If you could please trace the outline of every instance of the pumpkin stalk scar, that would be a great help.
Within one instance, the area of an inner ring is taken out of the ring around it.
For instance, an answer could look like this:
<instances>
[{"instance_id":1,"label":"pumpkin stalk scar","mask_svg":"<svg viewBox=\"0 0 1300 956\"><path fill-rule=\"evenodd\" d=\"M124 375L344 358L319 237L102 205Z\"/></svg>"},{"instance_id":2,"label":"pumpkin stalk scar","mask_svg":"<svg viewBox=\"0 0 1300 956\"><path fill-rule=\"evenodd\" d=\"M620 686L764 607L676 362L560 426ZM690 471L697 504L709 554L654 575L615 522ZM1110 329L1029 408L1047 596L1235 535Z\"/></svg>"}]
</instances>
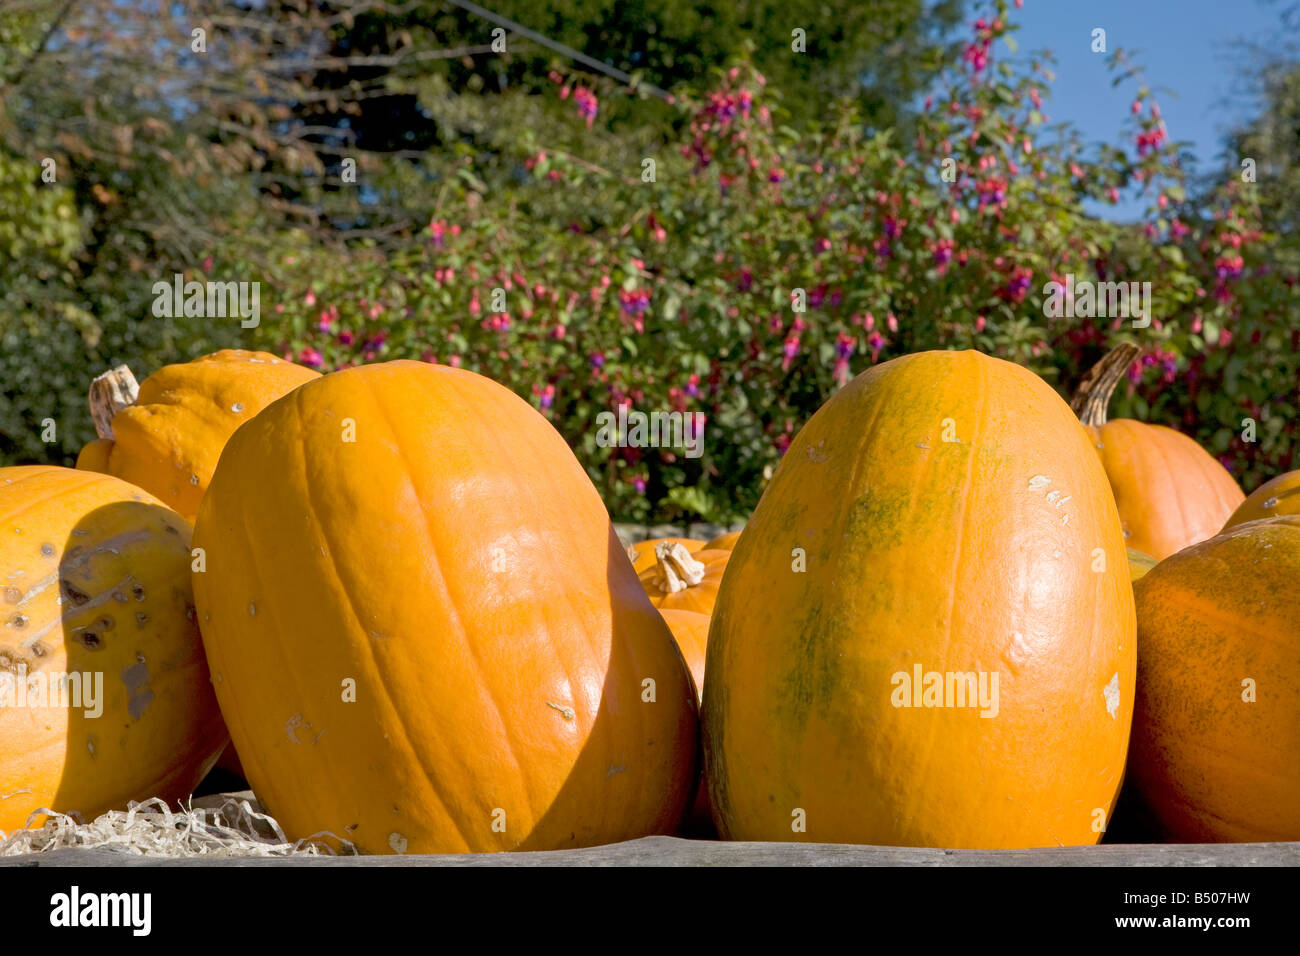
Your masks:
<instances>
[{"instance_id":1,"label":"pumpkin stalk scar","mask_svg":"<svg viewBox=\"0 0 1300 956\"><path fill-rule=\"evenodd\" d=\"M546 705L560 712L561 716L566 720L573 720L575 715L572 709L558 705L547 700Z\"/></svg>"}]
</instances>

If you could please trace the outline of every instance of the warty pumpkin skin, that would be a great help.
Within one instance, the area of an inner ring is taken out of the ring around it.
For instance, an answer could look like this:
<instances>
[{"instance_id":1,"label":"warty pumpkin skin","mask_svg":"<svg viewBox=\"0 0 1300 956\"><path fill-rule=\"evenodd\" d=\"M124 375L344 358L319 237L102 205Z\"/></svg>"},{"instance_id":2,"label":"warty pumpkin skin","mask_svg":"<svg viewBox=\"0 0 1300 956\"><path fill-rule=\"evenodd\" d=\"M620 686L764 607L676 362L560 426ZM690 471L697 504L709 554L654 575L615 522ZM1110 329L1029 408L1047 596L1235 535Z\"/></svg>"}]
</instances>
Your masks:
<instances>
[{"instance_id":1,"label":"warty pumpkin skin","mask_svg":"<svg viewBox=\"0 0 1300 956\"><path fill-rule=\"evenodd\" d=\"M1192 544L1216 534L1245 496L1236 481L1219 462L1189 437L1173 429L1127 419L1107 420L1106 408L1115 387L1139 351L1136 347L1126 344L1117 347L1095 366L1074 397L1073 405L1093 441L1107 473L1123 525L1126 545L1160 560Z\"/></svg>"},{"instance_id":2,"label":"warty pumpkin skin","mask_svg":"<svg viewBox=\"0 0 1300 956\"><path fill-rule=\"evenodd\" d=\"M159 797L172 803L190 794L228 740L210 683L190 593L190 528L183 519L143 491L113 477L58 467L23 466L0 469L0 790L0 832L22 828L37 808L80 813L87 822L108 809L125 809L128 801ZM62 675L74 675L66 698L48 705Z\"/></svg>"},{"instance_id":3,"label":"warty pumpkin skin","mask_svg":"<svg viewBox=\"0 0 1300 956\"><path fill-rule=\"evenodd\" d=\"M654 538L635 543L628 548L628 555L632 562L634 569L638 574L657 565L655 550L660 544L680 544L685 547L688 553L694 553L705 548L705 542L696 539L684 538Z\"/></svg>"},{"instance_id":4,"label":"warty pumpkin skin","mask_svg":"<svg viewBox=\"0 0 1300 956\"><path fill-rule=\"evenodd\" d=\"M1167 839L1192 842L1300 841L1300 590L1300 516L1291 515L1245 523L1166 559L1135 585L1140 641L1138 682L1129 773L1135 792Z\"/></svg>"},{"instance_id":5,"label":"warty pumpkin skin","mask_svg":"<svg viewBox=\"0 0 1300 956\"><path fill-rule=\"evenodd\" d=\"M1037 376L1010 363L971 352L918 352L863 372L819 409L793 440L736 547L720 589L708 641L702 717L705 764L715 821L723 838L981 848L1076 845L1097 843L1121 782L1131 717L1135 656L1133 599L1119 522L1100 462L1063 401ZM928 702L956 705L961 673L984 681L986 706L928 706L904 693L917 668L940 676L942 695Z\"/></svg>"},{"instance_id":6,"label":"warty pumpkin skin","mask_svg":"<svg viewBox=\"0 0 1300 956\"><path fill-rule=\"evenodd\" d=\"M1266 482L1250 494L1230 516L1224 526L1223 531L1246 522L1276 516L1300 514L1300 470L1279 475Z\"/></svg>"},{"instance_id":7,"label":"warty pumpkin skin","mask_svg":"<svg viewBox=\"0 0 1300 956\"><path fill-rule=\"evenodd\" d=\"M325 829L369 852L452 852L577 847L674 831L684 814L696 774L697 706L689 672L663 620L647 600L593 485L559 434L527 403L493 381L465 370L398 360L336 372L275 402L232 436L200 510L195 541L207 553L207 571L194 576L200 623L219 699L250 782L289 835L300 838Z\"/></svg>"},{"instance_id":8,"label":"warty pumpkin skin","mask_svg":"<svg viewBox=\"0 0 1300 956\"><path fill-rule=\"evenodd\" d=\"M653 605L661 610L672 609L711 614L716 601L719 586L732 552L725 550L701 550L689 554L675 543L665 542L656 547L656 563L640 573L639 577Z\"/></svg>"},{"instance_id":9,"label":"warty pumpkin skin","mask_svg":"<svg viewBox=\"0 0 1300 956\"><path fill-rule=\"evenodd\" d=\"M263 352L226 349L188 362L162 367L137 385L125 365L97 378L91 388L91 408L101 437L84 447L76 462L79 469L112 474L147 490L192 523L225 443L236 429L273 401L302 384L320 377L319 373Z\"/></svg>"}]
</instances>

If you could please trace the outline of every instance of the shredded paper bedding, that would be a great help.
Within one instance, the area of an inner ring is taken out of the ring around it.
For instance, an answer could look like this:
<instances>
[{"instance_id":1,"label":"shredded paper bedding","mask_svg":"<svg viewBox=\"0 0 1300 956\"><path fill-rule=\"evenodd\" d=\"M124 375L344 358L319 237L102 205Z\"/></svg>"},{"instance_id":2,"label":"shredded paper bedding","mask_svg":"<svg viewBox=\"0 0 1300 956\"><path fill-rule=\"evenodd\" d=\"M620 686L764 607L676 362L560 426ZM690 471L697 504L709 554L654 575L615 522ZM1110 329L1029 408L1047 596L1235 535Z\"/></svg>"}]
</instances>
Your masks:
<instances>
[{"instance_id":1,"label":"shredded paper bedding","mask_svg":"<svg viewBox=\"0 0 1300 956\"><path fill-rule=\"evenodd\" d=\"M70 848L108 848L136 855L158 857L269 857L351 855L356 852L351 843L333 838L344 848L338 852L324 840L334 836L324 832L295 842L289 841L277 821L243 797L226 796L220 806L173 809L160 799L129 803L127 811L109 811L86 823L77 814L67 815L46 810L36 810L28 824L46 815L44 825L7 834L0 830L0 856L13 856Z\"/></svg>"}]
</instances>

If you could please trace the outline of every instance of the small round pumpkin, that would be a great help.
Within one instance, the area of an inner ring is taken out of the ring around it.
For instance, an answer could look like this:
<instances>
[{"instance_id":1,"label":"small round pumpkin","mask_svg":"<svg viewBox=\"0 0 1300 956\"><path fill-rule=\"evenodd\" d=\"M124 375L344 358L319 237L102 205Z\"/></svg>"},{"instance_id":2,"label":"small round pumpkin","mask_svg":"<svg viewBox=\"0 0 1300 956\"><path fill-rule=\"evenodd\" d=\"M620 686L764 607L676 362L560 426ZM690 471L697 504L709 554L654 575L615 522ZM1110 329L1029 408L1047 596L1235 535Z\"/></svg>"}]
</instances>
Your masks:
<instances>
[{"instance_id":1,"label":"small round pumpkin","mask_svg":"<svg viewBox=\"0 0 1300 956\"><path fill-rule=\"evenodd\" d=\"M79 813L86 821L109 809L125 809L129 801L159 797L171 803L190 795L228 740L210 683L191 598L190 528L183 518L143 491L114 477L58 467L23 466L0 469L0 514L5 515L0 554L0 832L22 828L37 808Z\"/></svg>"},{"instance_id":2,"label":"small round pumpkin","mask_svg":"<svg viewBox=\"0 0 1300 956\"><path fill-rule=\"evenodd\" d=\"M1135 663L1133 598L1118 517L1100 461L1065 403L1042 379L1016 365L972 351L906 355L863 372L823 405L794 438L746 527L721 585L708 640L702 716L704 754L714 818L722 838L964 848L999 848L1095 844L1108 820L1122 777L1130 724Z\"/></svg>"},{"instance_id":3,"label":"small round pumpkin","mask_svg":"<svg viewBox=\"0 0 1300 956\"><path fill-rule=\"evenodd\" d=\"M200 510L194 540L207 551L207 571L194 575L197 605L215 687L250 784L292 838L328 831L368 852L451 852L574 848L675 831L687 808L696 777L697 707L689 671L665 623L642 590L591 481L560 435L536 410L508 389L469 371L410 360L349 368L314 381L273 403L231 437Z\"/></svg>"},{"instance_id":4,"label":"small round pumpkin","mask_svg":"<svg viewBox=\"0 0 1300 956\"><path fill-rule=\"evenodd\" d=\"M706 543L698 539L684 538L657 538L645 540L635 543L628 548L628 555L633 564L634 570L639 574L657 564L655 549L662 544L680 544L691 554L704 549Z\"/></svg>"},{"instance_id":5,"label":"small round pumpkin","mask_svg":"<svg viewBox=\"0 0 1300 956\"><path fill-rule=\"evenodd\" d=\"M740 531L735 531L722 534L707 542L704 546L704 550L734 550L736 544L739 540L741 533Z\"/></svg>"},{"instance_id":6,"label":"small round pumpkin","mask_svg":"<svg viewBox=\"0 0 1300 956\"><path fill-rule=\"evenodd\" d=\"M725 550L700 550L691 555L680 543L661 542L655 549L656 563L640 573L640 579L652 603L661 610L674 609L711 614L717 598L718 589L732 552Z\"/></svg>"},{"instance_id":7,"label":"small round pumpkin","mask_svg":"<svg viewBox=\"0 0 1300 956\"><path fill-rule=\"evenodd\" d=\"M1127 556L1131 582L1136 582L1152 569L1157 563L1154 558L1132 548L1127 548Z\"/></svg>"},{"instance_id":8,"label":"small round pumpkin","mask_svg":"<svg viewBox=\"0 0 1300 956\"><path fill-rule=\"evenodd\" d=\"M1277 476L1263 484L1248 496L1230 516L1224 526L1225 530L1253 520L1284 515L1300 514L1300 469Z\"/></svg>"},{"instance_id":9,"label":"small round pumpkin","mask_svg":"<svg viewBox=\"0 0 1300 956\"><path fill-rule=\"evenodd\" d=\"M1241 524L1165 559L1135 585L1140 648L1134 728L1128 773L1137 796L1169 840L1196 842L1300 841L1300 590L1300 516L1290 515Z\"/></svg>"},{"instance_id":10,"label":"small round pumpkin","mask_svg":"<svg viewBox=\"0 0 1300 956\"><path fill-rule=\"evenodd\" d=\"M225 443L237 428L274 400L302 384L320 377L319 373L264 352L224 350L188 362L162 367L138 385L129 368L122 365L96 378L90 388L90 408L100 437L84 447L76 462L79 469L112 474L145 489L192 523Z\"/></svg>"},{"instance_id":11,"label":"small round pumpkin","mask_svg":"<svg viewBox=\"0 0 1300 956\"><path fill-rule=\"evenodd\" d=\"M1126 545L1160 560L1192 544L1216 534L1246 496L1226 469L1191 438L1171 428L1124 419L1107 420L1107 407L1115 387L1140 350L1124 343L1107 354L1089 373L1074 396L1072 406L1091 437L1105 467L1123 525Z\"/></svg>"}]
</instances>

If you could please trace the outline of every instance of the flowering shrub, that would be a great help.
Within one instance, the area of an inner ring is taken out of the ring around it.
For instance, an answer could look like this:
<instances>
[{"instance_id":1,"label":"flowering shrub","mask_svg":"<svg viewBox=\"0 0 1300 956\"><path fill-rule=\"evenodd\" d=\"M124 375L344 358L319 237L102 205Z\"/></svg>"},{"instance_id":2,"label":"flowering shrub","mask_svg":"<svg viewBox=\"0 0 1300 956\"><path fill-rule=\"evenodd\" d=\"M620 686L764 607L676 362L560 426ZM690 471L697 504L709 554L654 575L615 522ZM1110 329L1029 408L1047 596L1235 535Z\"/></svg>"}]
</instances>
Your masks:
<instances>
[{"instance_id":1,"label":"flowering shrub","mask_svg":"<svg viewBox=\"0 0 1300 956\"><path fill-rule=\"evenodd\" d=\"M680 141L612 170L583 156L619 155L592 125L599 105L592 83L555 75L557 95L574 103L573 139L542 145L520 131L517 178L489 185L466 176L441 194L424 234L395 252L294 250L266 276L279 298L275 319L262 324L265 345L322 370L401 357L475 369L533 401L575 448L615 516L640 519L692 513L722 521L753 508L767 475L803 421L852 375L899 354L929 348L974 348L1029 366L1067 392L1108 346L1124 338L1144 348L1111 412L1181 427L1216 454L1248 487L1295 464L1297 274L1278 267L1281 238L1262 233L1252 186L1231 179L1209 196L1190 201L1157 102L1140 87L1129 116L1131 147L1087 151L1074 137L1045 136L1050 75L1045 59L999 62L1009 11L1002 2L974 25L970 46L941 76L911 143L864 130L847 107L808 133L783 127L780 95L745 65L729 69L701 96L679 96ZM700 412L706 424L702 459L664 448L604 448L595 444L596 414L624 405L645 411ZM1144 330L1121 318L1047 317L1044 286L1067 276L1101 282L1152 282L1152 319ZM1089 216L1084 201L1114 202L1131 189L1150 198L1146 221L1125 226Z\"/></svg>"}]
</instances>

